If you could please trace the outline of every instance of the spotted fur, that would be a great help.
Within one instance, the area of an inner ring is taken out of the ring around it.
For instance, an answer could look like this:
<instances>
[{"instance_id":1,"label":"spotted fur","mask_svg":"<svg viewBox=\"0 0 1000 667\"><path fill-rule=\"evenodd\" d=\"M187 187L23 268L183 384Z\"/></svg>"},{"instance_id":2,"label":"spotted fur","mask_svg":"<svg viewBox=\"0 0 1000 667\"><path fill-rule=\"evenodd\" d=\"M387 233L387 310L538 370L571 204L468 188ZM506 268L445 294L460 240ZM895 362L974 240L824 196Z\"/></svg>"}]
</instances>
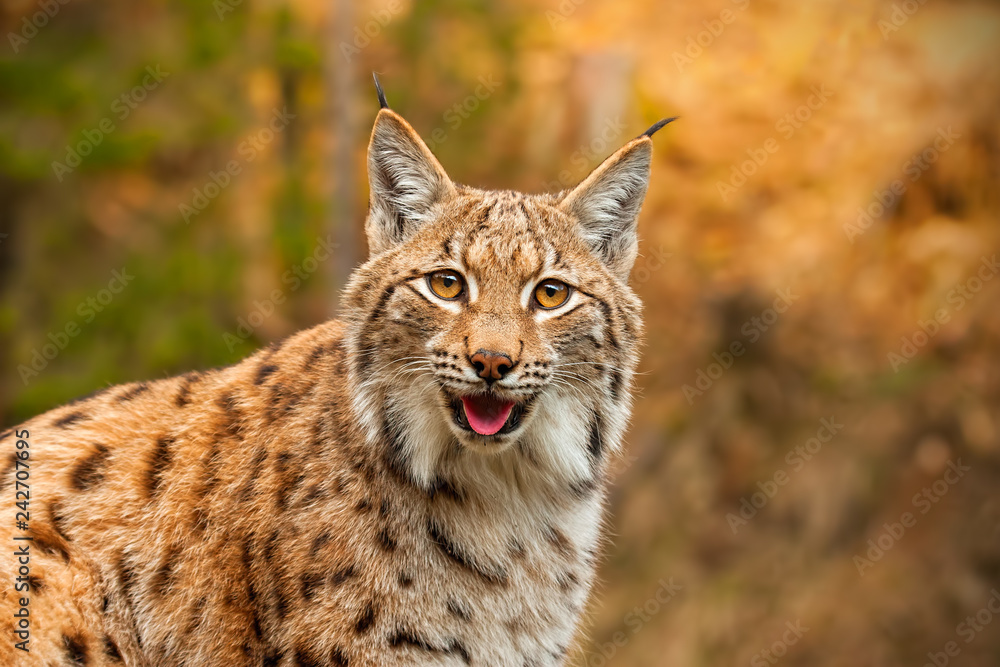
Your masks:
<instances>
[{"instance_id":1,"label":"spotted fur","mask_svg":"<svg viewBox=\"0 0 1000 667\"><path fill-rule=\"evenodd\" d=\"M549 195L483 191L454 184L406 122L387 108L378 115L368 155L372 200L366 228L372 255L354 274L344 296L343 315L260 351L232 367L118 387L39 416L1 436L2 452L13 452L17 432L29 431L31 448L31 653L13 650L13 558L0 558L1 663L24 665L510 665L563 665L590 592L600 542L607 459L619 446L629 413L629 392L641 331L640 304L625 282L637 249L636 221L648 178L652 142L646 134L626 145L572 192ZM488 389L470 359L477 350L501 351L513 368L488 391L518 402L518 421L510 431L482 437L456 422L456 397ZM464 301L442 301L429 290L425 275L442 267L460 272L468 284ZM568 303L550 312L530 302L534 284L555 277L573 287ZM13 497L13 459L2 456L0 492ZM4 521L0 536L11 545L13 527Z\"/></svg>"}]
</instances>

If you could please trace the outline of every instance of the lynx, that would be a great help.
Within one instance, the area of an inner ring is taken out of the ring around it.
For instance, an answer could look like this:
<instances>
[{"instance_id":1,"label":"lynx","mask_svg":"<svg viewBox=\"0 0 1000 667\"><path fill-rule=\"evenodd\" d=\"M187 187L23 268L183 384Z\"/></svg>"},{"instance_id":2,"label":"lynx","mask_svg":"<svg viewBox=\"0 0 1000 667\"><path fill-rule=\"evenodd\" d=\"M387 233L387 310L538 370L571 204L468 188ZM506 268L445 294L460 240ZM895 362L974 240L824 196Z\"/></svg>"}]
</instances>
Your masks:
<instances>
[{"instance_id":1,"label":"lynx","mask_svg":"<svg viewBox=\"0 0 1000 667\"><path fill-rule=\"evenodd\" d=\"M652 135L666 120L625 145L571 191L540 195L481 190L455 184L408 123L388 107L379 88L381 105L368 148L370 207L365 226L371 257L355 271L342 298L342 316L273 344L231 367L108 388L0 433L0 487L10 518L2 522L0 663L22 665L283 665L469 665L521 667L564 664L587 603L602 542L602 516L609 457L618 449L629 417L631 385L642 328L639 301L626 283L638 249L637 220L651 170ZM29 496L24 526L13 523L13 501Z\"/></svg>"}]
</instances>

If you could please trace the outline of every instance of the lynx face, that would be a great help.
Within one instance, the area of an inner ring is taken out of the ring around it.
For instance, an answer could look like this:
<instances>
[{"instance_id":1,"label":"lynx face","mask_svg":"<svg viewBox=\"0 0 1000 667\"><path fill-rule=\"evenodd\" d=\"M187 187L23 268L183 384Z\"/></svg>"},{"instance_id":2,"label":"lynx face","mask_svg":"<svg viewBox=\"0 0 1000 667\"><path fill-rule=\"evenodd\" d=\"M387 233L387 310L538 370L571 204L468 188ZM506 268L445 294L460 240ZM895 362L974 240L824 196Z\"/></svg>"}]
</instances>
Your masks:
<instances>
[{"instance_id":1,"label":"lynx face","mask_svg":"<svg viewBox=\"0 0 1000 667\"><path fill-rule=\"evenodd\" d=\"M493 452L511 445L530 423L536 398L552 388L574 396L600 386L610 327L601 304L631 296L601 265L574 231L575 223L557 208L516 195L476 193L458 197L442 209L437 220L418 231L394 256L399 273L414 275L403 283L401 292L393 301L389 328L398 331L399 342L385 351L396 359L407 359L402 374L429 374L440 397L440 416L461 443L477 451ZM399 364L392 365L399 380Z\"/></svg>"},{"instance_id":2,"label":"lynx face","mask_svg":"<svg viewBox=\"0 0 1000 667\"><path fill-rule=\"evenodd\" d=\"M369 153L371 208L366 228L372 256L348 287L347 302L360 361L352 370L358 398L370 409L355 408L359 414L374 414L370 404L382 405L382 419L373 418L366 424L374 440L388 429L404 442L402 459L424 461L422 478L431 478L441 458L455 457L453 442L479 454L498 454L516 446L530 457L543 447L583 477L591 451L617 441L626 419L628 386L636 360L640 332L639 303L625 282L637 252L636 222L650 171L651 141L644 135L625 146L572 192L548 195L482 191L453 184L421 140L403 119L385 108L376 122ZM555 445L533 435L538 420L544 421Z\"/></svg>"}]
</instances>

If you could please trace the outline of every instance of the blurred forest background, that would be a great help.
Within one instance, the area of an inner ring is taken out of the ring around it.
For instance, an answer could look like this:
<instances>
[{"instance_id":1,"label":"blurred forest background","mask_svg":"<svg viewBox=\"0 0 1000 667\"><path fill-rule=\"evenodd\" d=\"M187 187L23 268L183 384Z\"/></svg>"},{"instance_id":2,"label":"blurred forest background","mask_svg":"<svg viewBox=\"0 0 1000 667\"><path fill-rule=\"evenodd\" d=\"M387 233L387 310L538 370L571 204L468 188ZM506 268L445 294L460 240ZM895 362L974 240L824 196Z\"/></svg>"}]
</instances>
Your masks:
<instances>
[{"instance_id":1,"label":"blurred forest background","mask_svg":"<svg viewBox=\"0 0 1000 667\"><path fill-rule=\"evenodd\" d=\"M1000 93L1000 3L925 0L709 0L699 3L595 0L440 1L254 0L6 0L0 7L0 422L4 427L105 385L235 362L259 346L334 316L343 277L366 255L360 230L368 200L363 153L377 108L369 72L379 71L391 104L419 130L456 180L480 186L538 191L572 186L616 148L663 116L682 117L657 135L652 182L640 225L644 247L632 280L646 305L648 330L635 420L610 503L610 541L588 629L573 657L576 665L994 666L1000 664L1000 620L986 605L1000 587L1000 304Z\"/></svg>"}]
</instances>

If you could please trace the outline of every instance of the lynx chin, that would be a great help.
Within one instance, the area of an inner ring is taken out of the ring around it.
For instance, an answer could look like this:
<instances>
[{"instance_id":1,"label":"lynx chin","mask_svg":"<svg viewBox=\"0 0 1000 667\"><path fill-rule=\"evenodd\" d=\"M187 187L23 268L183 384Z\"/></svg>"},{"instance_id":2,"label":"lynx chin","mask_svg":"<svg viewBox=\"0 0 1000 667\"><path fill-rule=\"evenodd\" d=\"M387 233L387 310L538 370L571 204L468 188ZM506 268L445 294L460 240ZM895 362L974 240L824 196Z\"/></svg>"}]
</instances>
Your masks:
<instances>
[{"instance_id":1,"label":"lynx chin","mask_svg":"<svg viewBox=\"0 0 1000 667\"><path fill-rule=\"evenodd\" d=\"M30 575L19 593L16 557L0 557L0 665L329 666L463 665L524 667L565 664L587 602L601 543L608 458L618 449L630 414L630 393L642 329L641 306L626 282L637 254L637 220L649 180L654 126L616 152L574 189L555 194L485 191L454 183L410 125L390 108L382 101L368 148L370 208L365 227L371 257L355 271L343 295L341 316L265 348L232 367L109 388L0 433L0 491L12 499L17 483L15 442L30 431L30 529L2 522L3 545L29 545ZM28 597L30 643L17 648L18 610Z\"/></svg>"}]
</instances>

